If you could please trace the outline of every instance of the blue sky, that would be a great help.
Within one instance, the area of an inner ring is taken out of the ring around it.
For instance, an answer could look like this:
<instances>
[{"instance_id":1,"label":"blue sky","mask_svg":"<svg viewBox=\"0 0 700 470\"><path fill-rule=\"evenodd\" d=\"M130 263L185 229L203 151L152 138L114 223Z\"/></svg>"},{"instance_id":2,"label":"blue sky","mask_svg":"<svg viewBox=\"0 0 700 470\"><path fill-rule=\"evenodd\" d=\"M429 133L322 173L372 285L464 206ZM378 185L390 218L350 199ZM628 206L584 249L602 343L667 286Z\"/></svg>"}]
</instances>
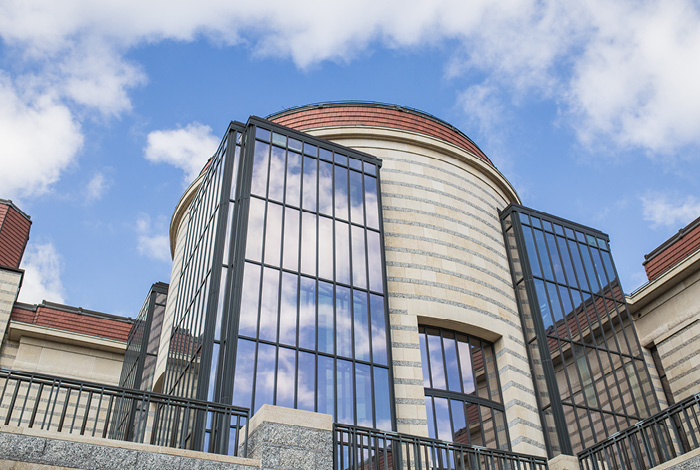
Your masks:
<instances>
[{"instance_id":1,"label":"blue sky","mask_svg":"<svg viewBox=\"0 0 700 470\"><path fill-rule=\"evenodd\" d=\"M644 283L643 256L700 214L700 5L692 0L563 2L526 0L402 2L257 2L214 1L197 3L120 1L0 2L0 198L10 198L33 218L31 237L23 262L26 273L20 300L37 304L43 299L121 315L135 316L152 282L169 280L168 224L174 207L192 175L214 151L230 120L246 120L249 115L264 116L288 107L323 101L366 100L393 103L421 109L452 123L476 141L517 189L525 205L604 230L611 235L613 251L626 293Z\"/></svg>"}]
</instances>

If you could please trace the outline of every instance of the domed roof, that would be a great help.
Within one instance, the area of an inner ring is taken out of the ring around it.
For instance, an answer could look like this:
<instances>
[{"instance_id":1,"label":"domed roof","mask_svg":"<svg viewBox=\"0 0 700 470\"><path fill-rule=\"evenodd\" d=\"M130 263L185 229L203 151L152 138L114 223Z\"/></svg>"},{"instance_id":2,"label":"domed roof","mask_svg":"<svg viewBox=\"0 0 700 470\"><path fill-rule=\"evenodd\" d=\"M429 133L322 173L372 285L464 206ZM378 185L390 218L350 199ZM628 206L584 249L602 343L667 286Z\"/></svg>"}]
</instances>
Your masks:
<instances>
[{"instance_id":1,"label":"domed roof","mask_svg":"<svg viewBox=\"0 0 700 470\"><path fill-rule=\"evenodd\" d=\"M321 103L291 108L268 116L265 118L280 124L298 130L303 131L315 128L339 126L367 126L392 128L416 132L448 142L465 150L486 162L493 167L493 163L471 139L457 128L442 120L427 113L411 108L375 102L347 101Z\"/></svg>"}]
</instances>

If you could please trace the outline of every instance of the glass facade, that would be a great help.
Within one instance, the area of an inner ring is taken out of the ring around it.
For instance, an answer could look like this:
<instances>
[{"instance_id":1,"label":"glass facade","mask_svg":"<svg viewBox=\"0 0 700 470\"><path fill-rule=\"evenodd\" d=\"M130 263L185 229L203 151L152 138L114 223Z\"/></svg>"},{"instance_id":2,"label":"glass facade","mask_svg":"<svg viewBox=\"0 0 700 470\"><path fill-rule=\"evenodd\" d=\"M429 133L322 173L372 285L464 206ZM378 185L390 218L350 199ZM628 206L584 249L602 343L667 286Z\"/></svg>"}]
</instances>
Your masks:
<instances>
[{"instance_id":1,"label":"glass facade","mask_svg":"<svg viewBox=\"0 0 700 470\"><path fill-rule=\"evenodd\" d=\"M607 235L589 228L520 206L512 205L500 213L534 381L539 401L539 406L550 456L561 453L574 454L658 411L658 405L611 255Z\"/></svg>"},{"instance_id":2,"label":"glass facade","mask_svg":"<svg viewBox=\"0 0 700 470\"><path fill-rule=\"evenodd\" d=\"M147 390L151 390L159 345L161 332L167 297L168 285L163 283L156 283L151 288L138 315L133 324L129 333L119 384L120 387Z\"/></svg>"},{"instance_id":3,"label":"glass facade","mask_svg":"<svg viewBox=\"0 0 700 470\"><path fill-rule=\"evenodd\" d=\"M387 308L379 181L380 161L375 158L251 116L246 125L232 124L216 155L210 161L190 208L164 392L250 408L252 416L264 403L331 414L336 422L388 429L394 428ZM205 420L207 425L193 424L193 439L200 439L204 448L222 450L228 447L226 425Z\"/></svg>"},{"instance_id":4,"label":"glass facade","mask_svg":"<svg viewBox=\"0 0 700 470\"><path fill-rule=\"evenodd\" d=\"M429 435L433 438L466 444L510 450L510 446L501 394L493 345L477 338L456 332L437 328L419 326L421 356Z\"/></svg>"}]
</instances>

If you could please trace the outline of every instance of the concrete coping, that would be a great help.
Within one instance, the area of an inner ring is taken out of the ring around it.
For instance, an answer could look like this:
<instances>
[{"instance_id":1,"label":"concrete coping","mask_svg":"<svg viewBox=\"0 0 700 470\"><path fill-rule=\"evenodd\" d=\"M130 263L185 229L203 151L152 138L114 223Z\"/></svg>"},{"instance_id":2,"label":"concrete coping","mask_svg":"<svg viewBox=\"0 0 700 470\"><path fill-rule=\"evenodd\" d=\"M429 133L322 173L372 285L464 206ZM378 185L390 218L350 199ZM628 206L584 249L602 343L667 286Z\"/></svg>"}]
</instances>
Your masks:
<instances>
[{"instance_id":1,"label":"concrete coping","mask_svg":"<svg viewBox=\"0 0 700 470\"><path fill-rule=\"evenodd\" d=\"M84 436L68 433L61 433L31 428L22 426L0 425L0 433L4 433L28 436L40 438L77 442L93 445L108 447L127 449L147 453L171 455L177 457L193 458L200 460L206 460L231 464L236 464L254 467L260 467L261 464L259 460L211 453L146 444L88 436Z\"/></svg>"},{"instance_id":2,"label":"concrete coping","mask_svg":"<svg viewBox=\"0 0 700 470\"><path fill-rule=\"evenodd\" d=\"M258 427L264 423L273 423L291 426L298 426L321 430L329 431L333 431L333 419L331 415L265 404L259 409L251 419L249 425L249 435L253 433Z\"/></svg>"},{"instance_id":3,"label":"concrete coping","mask_svg":"<svg viewBox=\"0 0 700 470\"><path fill-rule=\"evenodd\" d=\"M580 467L578 457L566 454L561 454L556 456L548 461L548 466L549 470L579 470Z\"/></svg>"}]
</instances>

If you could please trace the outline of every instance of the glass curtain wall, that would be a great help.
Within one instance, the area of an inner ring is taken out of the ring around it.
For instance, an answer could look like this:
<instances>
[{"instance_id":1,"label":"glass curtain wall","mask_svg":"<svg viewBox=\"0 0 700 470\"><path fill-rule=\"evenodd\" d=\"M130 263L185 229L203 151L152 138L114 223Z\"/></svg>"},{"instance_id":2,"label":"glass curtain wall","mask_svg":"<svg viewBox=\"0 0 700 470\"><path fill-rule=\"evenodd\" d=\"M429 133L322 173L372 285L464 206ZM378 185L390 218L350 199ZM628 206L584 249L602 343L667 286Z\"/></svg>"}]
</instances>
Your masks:
<instances>
[{"instance_id":1,"label":"glass curtain wall","mask_svg":"<svg viewBox=\"0 0 700 470\"><path fill-rule=\"evenodd\" d=\"M237 336L232 372L231 403L250 408L253 415L264 403L331 414L336 422L361 425L388 430L393 428L393 407L389 353L379 189L379 159L260 120L250 129L246 143L246 164L250 169L249 190L250 194L244 247L238 247L242 267L239 298L230 334Z\"/></svg>"},{"instance_id":2,"label":"glass curtain wall","mask_svg":"<svg viewBox=\"0 0 700 470\"><path fill-rule=\"evenodd\" d=\"M658 405L610 252L607 234L520 206L511 205L501 214L501 218L533 375L550 456L561 453L574 454L658 411Z\"/></svg>"},{"instance_id":3,"label":"glass curtain wall","mask_svg":"<svg viewBox=\"0 0 700 470\"><path fill-rule=\"evenodd\" d=\"M253 116L245 126L233 125L207 168L191 206L164 392L246 407L252 416L264 403L331 414L337 422L389 429L394 429L393 393L389 355L388 324L379 181L380 159L300 133ZM220 452L233 451L226 425L207 420L200 438L203 448Z\"/></svg>"},{"instance_id":4,"label":"glass curtain wall","mask_svg":"<svg viewBox=\"0 0 700 470\"><path fill-rule=\"evenodd\" d=\"M231 202L231 192L236 187L232 183L234 172L239 160L243 126L239 123L231 123L216 153L208 162L199 177L201 181L187 212L186 235L180 270L180 276L163 388L163 393L186 398L202 399L213 398L209 392L214 382L217 360L212 361L212 356L220 345L220 339L213 333L221 324L220 284L227 275L227 268L223 266L224 250L224 233L231 230L231 215L236 206ZM182 447L207 450L204 445L205 433L211 431L212 421L198 413L181 416L170 409L170 413L159 413L156 441L161 444L168 442L175 428L185 430L175 434L183 436Z\"/></svg>"},{"instance_id":5,"label":"glass curtain wall","mask_svg":"<svg viewBox=\"0 0 700 470\"><path fill-rule=\"evenodd\" d=\"M157 283L152 286L136 319L129 333L119 386L126 388L132 388L151 391L153 375L159 344L161 330L167 296L168 285L163 283Z\"/></svg>"},{"instance_id":6,"label":"glass curtain wall","mask_svg":"<svg viewBox=\"0 0 700 470\"><path fill-rule=\"evenodd\" d=\"M507 430L493 345L481 339L449 330L420 326L419 332L428 425L430 437L465 444L510 450L510 443Z\"/></svg>"}]
</instances>

